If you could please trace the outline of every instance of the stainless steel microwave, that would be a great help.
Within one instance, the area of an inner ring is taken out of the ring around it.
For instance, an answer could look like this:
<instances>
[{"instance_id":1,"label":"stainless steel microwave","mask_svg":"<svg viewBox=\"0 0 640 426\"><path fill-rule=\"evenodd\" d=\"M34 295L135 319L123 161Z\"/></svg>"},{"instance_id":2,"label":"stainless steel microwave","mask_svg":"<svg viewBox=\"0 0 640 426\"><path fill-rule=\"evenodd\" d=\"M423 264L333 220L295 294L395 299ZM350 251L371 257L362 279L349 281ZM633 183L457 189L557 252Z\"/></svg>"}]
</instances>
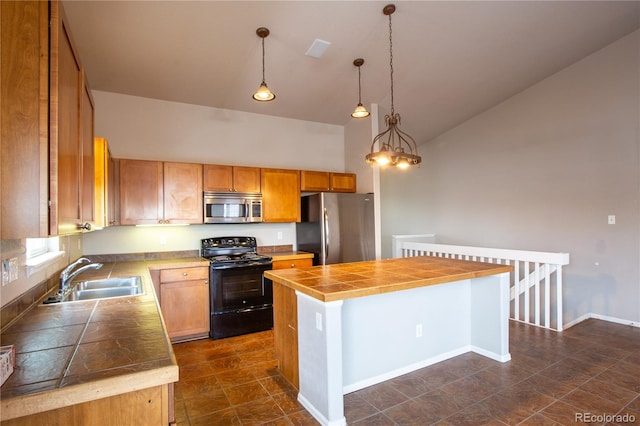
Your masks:
<instances>
[{"instance_id":1,"label":"stainless steel microwave","mask_svg":"<svg viewBox=\"0 0 640 426\"><path fill-rule=\"evenodd\" d=\"M204 192L204 223L245 223L262 222L262 194L258 193L254 193Z\"/></svg>"}]
</instances>

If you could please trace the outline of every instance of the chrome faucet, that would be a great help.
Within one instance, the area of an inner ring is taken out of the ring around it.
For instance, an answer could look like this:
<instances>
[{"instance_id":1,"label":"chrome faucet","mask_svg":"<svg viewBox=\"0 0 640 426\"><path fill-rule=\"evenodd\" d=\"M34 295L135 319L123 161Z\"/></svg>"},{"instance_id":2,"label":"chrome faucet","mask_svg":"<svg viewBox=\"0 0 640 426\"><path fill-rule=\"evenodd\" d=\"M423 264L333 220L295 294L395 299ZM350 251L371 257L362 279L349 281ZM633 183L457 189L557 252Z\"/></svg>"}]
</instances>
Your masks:
<instances>
[{"instance_id":1,"label":"chrome faucet","mask_svg":"<svg viewBox=\"0 0 640 426\"><path fill-rule=\"evenodd\" d=\"M66 267L62 272L60 276L60 288L59 292L62 293L66 291L71 280L81 273L89 269L99 269L104 265L100 263L91 263L90 259L83 257L81 257L73 263ZM89 263L75 270L73 269L84 263Z\"/></svg>"}]
</instances>

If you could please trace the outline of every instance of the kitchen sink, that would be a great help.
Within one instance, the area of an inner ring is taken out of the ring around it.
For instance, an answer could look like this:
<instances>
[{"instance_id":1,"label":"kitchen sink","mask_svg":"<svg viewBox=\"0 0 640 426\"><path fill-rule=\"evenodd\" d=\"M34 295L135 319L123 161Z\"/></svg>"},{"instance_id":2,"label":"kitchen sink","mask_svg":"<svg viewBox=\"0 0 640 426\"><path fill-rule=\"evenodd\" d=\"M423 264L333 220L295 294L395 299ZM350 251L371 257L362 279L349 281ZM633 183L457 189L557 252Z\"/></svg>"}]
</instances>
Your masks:
<instances>
[{"instance_id":1,"label":"kitchen sink","mask_svg":"<svg viewBox=\"0 0 640 426\"><path fill-rule=\"evenodd\" d=\"M122 286L124 287L115 287L92 289L83 290L79 289L74 289L61 300L62 302L71 301L97 299L137 295L142 293L142 289L139 287L128 286L130 287Z\"/></svg>"},{"instance_id":2,"label":"kitchen sink","mask_svg":"<svg viewBox=\"0 0 640 426\"><path fill-rule=\"evenodd\" d=\"M141 278L138 276L132 276L130 277L118 277L78 282L74 287L74 291L92 290L134 287L141 288Z\"/></svg>"},{"instance_id":3,"label":"kitchen sink","mask_svg":"<svg viewBox=\"0 0 640 426\"><path fill-rule=\"evenodd\" d=\"M129 276L127 277L117 277L93 280L83 281L72 283L71 289L63 294L56 297L51 297L43 303L49 304L85 300L90 300L140 295L144 294L144 287L140 276Z\"/></svg>"}]
</instances>

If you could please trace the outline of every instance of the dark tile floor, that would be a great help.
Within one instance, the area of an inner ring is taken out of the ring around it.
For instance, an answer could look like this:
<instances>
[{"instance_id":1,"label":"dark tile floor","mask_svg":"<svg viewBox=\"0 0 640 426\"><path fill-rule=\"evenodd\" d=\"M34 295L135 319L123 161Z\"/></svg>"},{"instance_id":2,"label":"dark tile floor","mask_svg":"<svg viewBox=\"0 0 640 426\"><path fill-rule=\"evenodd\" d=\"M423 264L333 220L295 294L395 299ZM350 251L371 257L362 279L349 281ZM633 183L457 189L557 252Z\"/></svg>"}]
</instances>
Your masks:
<instances>
[{"instance_id":1,"label":"dark tile floor","mask_svg":"<svg viewBox=\"0 0 640 426\"><path fill-rule=\"evenodd\" d=\"M597 320L588 320L559 333L517 323L510 325L510 362L500 363L471 352L380 384L345 395L345 414L348 424L361 425L562 425L578 423L603 424L640 424L640 329ZM220 340L202 340L173 345L180 368L180 380L175 389L176 417L178 425L317 425L316 421L297 403L295 390L279 375L274 358L272 331Z\"/></svg>"}]
</instances>

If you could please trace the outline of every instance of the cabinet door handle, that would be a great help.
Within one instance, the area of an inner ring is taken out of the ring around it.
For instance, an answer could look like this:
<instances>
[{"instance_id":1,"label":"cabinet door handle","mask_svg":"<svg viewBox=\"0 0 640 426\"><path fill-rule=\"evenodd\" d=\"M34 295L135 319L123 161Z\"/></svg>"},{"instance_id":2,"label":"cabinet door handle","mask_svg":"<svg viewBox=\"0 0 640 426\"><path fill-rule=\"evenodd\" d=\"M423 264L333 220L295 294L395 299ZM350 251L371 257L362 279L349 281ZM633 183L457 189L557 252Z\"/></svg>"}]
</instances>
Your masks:
<instances>
[{"instance_id":1,"label":"cabinet door handle","mask_svg":"<svg viewBox=\"0 0 640 426\"><path fill-rule=\"evenodd\" d=\"M295 263L293 263L289 266L292 268L295 268Z\"/></svg>"},{"instance_id":2,"label":"cabinet door handle","mask_svg":"<svg viewBox=\"0 0 640 426\"><path fill-rule=\"evenodd\" d=\"M185 271L183 274L184 277L187 277L188 275L187 271L186 273Z\"/></svg>"}]
</instances>

